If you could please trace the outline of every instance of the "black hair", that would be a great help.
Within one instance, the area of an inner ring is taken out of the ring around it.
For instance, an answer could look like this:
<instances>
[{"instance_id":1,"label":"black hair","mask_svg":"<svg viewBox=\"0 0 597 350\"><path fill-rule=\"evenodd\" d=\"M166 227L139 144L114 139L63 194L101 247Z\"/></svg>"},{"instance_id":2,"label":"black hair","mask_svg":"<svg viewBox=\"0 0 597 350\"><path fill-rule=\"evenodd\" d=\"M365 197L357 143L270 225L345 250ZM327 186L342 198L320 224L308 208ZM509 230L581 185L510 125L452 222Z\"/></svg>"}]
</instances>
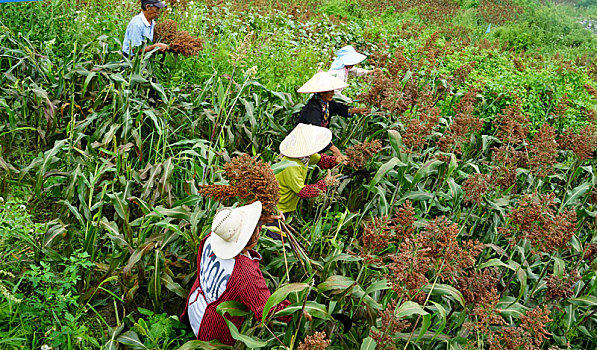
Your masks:
<instances>
[{"instance_id":1,"label":"black hair","mask_svg":"<svg viewBox=\"0 0 597 350\"><path fill-rule=\"evenodd\" d=\"M259 220L253 232L251 237L245 246L246 247L257 243L259 239L261 231L261 226L264 224L260 221Z\"/></svg>"}]
</instances>

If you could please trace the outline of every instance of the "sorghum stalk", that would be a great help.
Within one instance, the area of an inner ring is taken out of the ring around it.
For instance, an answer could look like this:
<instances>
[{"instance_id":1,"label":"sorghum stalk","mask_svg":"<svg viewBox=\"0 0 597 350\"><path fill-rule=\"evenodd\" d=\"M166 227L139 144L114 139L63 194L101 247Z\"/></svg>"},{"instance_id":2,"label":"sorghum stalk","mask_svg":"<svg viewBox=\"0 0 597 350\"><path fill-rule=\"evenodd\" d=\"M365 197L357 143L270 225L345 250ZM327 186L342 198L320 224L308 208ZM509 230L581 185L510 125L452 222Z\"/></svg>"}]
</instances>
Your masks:
<instances>
[{"instance_id":1,"label":"sorghum stalk","mask_svg":"<svg viewBox=\"0 0 597 350\"><path fill-rule=\"evenodd\" d=\"M306 294L304 299L303 300L301 311L297 325L295 332L291 339L290 349L292 349L297 338L299 329L301 328L300 325L303 318L307 299L309 294L313 287L313 283L312 281L309 287L309 291ZM298 298L298 292L294 292L297 294L297 300Z\"/></svg>"},{"instance_id":2,"label":"sorghum stalk","mask_svg":"<svg viewBox=\"0 0 597 350\"><path fill-rule=\"evenodd\" d=\"M537 281L537 283L530 293L531 298L538 287L539 285L539 283L545 275L547 271L548 267L548 264L545 264L543 270L542 268L542 272L539 277Z\"/></svg>"},{"instance_id":3,"label":"sorghum stalk","mask_svg":"<svg viewBox=\"0 0 597 350\"><path fill-rule=\"evenodd\" d=\"M442 261L442 264L436 275L433 283L430 290L427 294L426 298L424 302L423 307L425 307L430 297L432 292L434 289L440 274L443 269L445 261ZM407 341L405 345L404 350L406 350L411 340L417 325L421 317L421 315L419 314Z\"/></svg>"}]
</instances>

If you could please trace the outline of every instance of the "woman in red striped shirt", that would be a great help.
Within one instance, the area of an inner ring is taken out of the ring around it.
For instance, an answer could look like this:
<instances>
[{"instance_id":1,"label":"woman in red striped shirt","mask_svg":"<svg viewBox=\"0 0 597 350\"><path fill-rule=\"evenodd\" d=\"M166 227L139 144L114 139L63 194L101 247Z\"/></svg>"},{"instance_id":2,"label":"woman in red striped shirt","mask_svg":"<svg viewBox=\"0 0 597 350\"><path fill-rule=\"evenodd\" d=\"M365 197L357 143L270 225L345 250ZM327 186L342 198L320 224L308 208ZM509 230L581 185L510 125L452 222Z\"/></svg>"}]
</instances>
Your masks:
<instances>
[{"instance_id":1,"label":"woman in red striped shirt","mask_svg":"<svg viewBox=\"0 0 597 350\"><path fill-rule=\"evenodd\" d=\"M224 318L215 310L222 302L234 300L243 304L254 313L257 320L261 320L265 305L271 294L266 284L259 267L260 255L253 249L258 241L262 224L260 220L262 207L261 202L257 201L253 204L237 208L224 208L217 213L212 223L211 233L200 244L197 261L198 268L196 280L189 295L184 313L181 317L182 321L190 324L197 339L205 341L218 340L227 345L232 345L236 342L232 337ZM245 317L225 315L239 329ZM272 313L284 308L290 304L287 299L272 309ZM291 316L279 317L281 321L287 322L291 321ZM275 219L270 217L262 217L262 219Z\"/></svg>"}]
</instances>

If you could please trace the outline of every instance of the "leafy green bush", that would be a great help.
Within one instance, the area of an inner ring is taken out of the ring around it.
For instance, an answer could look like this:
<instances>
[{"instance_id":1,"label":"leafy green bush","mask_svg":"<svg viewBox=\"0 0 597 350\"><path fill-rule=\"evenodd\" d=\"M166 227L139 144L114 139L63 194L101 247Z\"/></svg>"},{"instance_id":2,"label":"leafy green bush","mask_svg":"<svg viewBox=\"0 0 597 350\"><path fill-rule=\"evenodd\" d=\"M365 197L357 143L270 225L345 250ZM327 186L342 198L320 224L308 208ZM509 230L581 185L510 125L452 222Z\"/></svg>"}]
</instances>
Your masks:
<instances>
[{"instance_id":1,"label":"leafy green bush","mask_svg":"<svg viewBox=\"0 0 597 350\"><path fill-rule=\"evenodd\" d=\"M100 346L86 325L85 309L79 304L80 292L77 288L84 270L94 265L89 261L89 254L78 252L54 265L42 260L39 265L30 265L30 269L18 279L12 274L4 274L10 278L7 282L13 293L5 294L1 309L9 312L1 315L3 326L0 331L4 335L7 344L18 345L30 344L31 347L37 347L43 344L50 344L55 347L66 344L79 347L85 347L91 345Z\"/></svg>"},{"instance_id":2,"label":"leafy green bush","mask_svg":"<svg viewBox=\"0 0 597 350\"><path fill-rule=\"evenodd\" d=\"M186 328L178 319L176 315L170 316L164 313L160 314L156 314L147 309L139 308L138 312L146 318L139 318L136 322L132 316L127 317L126 321L132 323L131 330L124 333L117 338L119 343L134 348L163 349L170 349L180 346L185 342L193 338L191 333L186 332ZM183 333L182 337L180 334L181 330Z\"/></svg>"},{"instance_id":3,"label":"leafy green bush","mask_svg":"<svg viewBox=\"0 0 597 350\"><path fill-rule=\"evenodd\" d=\"M545 48L554 53L559 48L568 48L583 47L585 52L593 49L597 44L595 37L572 18L565 16L557 6L552 6L529 9L526 11L519 22L495 29L495 37L510 43L516 50L527 50L531 48Z\"/></svg>"},{"instance_id":4,"label":"leafy green bush","mask_svg":"<svg viewBox=\"0 0 597 350\"><path fill-rule=\"evenodd\" d=\"M340 1L342 0L330 0L325 2L320 6L320 10L328 15L332 16L332 15L338 18L346 18L350 20L360 19L364 17L365 11L360 5L358 0Z\"/></svg>"}]
</instances>

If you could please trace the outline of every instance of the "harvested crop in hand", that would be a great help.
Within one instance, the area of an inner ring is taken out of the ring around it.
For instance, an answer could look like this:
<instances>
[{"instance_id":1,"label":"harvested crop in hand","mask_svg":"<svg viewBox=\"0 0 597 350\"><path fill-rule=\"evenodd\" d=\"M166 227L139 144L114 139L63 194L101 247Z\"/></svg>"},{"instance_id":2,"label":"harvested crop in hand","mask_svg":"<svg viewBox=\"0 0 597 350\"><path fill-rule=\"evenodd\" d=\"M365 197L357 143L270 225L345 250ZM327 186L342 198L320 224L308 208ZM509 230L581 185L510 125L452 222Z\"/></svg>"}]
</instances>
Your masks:
<instances>
[{"instance_id":1,"label":"harvested crop in hand","mask_svg":"<svg viewBox=\"0 0 597 350\"><path fill-rule=\"evenodd\" d=\"M366 164L370 158L381 150L382 146L380 140L374 140L370 141L365 141L359 144L350 147L346 149L346 155L348 158L346 165L353 168L358 169L362 169Z\"/></svg>"},{"instance_id":2,"label":"harvested crop in hand","mask_svg":"<svg viewBox=\"0 0 597 350\"><path fill-rule=\"evenodd\" d=\"M229 183L228 185L201 185L199 191L200 194L216 200L225 200L236 198L246 200L248 204L258 200L262 202L264 214L271 214L273 215L278 213L276 206L279 200L279 188L278 183L269 164L245 154L238 157L233 158L231 162L226 163L224 167Z\"/></svg>"},{"instance_id":3,"label":"harvested crop in hand","mask_svg":"<svg viewBox=\"0 0 597 350\"><path fill-rule=\"evenodd\" d=\"M215 200L221 201L230 199L235 198L240 198L245 199L251 197L251 193L245 189L229 185L211 184L213 185L200 185L199 193Z\"/></svg>"},{"instance_id":4,"label":"harvested crop in hand","mask_svg":"<svg viewBox=\"0 0 597 350\"><path fill-rule=\"evenodd\" d=\"M179 31L174 39L169 45L171 51L181 54L185 56L193 56L198 54L202 49L202 40L189 34L187 31Z\"/></svg>"},{"instance_id":5,"label":"harvested crop in hand","mask_svg":"<svg viewBox=\"0 0 597 350\"><path fill-rule=\"evenodd\" d=\"M178 25L176 21L169 19L160 21L155 25L154 33L154 37L157 42L162 42L169 43L173 41L176 37L178 32Z\"/></svg>"},{"instance_id":6,"label":"harvested crop in hand","mask_svg":"<svg viewBox=\"0 0 597 350\"><path fill-rule=\"evenodd\" d=\"M157 42L163 42L169 44L170 51L181 54L185 56L193 56L198 54L202 49L202 40L189 34L187 31L178 31L178 24L174 20L168 19L163 21L158 22L154 30L154 37Z\"/></svg>"}]
</instances>

